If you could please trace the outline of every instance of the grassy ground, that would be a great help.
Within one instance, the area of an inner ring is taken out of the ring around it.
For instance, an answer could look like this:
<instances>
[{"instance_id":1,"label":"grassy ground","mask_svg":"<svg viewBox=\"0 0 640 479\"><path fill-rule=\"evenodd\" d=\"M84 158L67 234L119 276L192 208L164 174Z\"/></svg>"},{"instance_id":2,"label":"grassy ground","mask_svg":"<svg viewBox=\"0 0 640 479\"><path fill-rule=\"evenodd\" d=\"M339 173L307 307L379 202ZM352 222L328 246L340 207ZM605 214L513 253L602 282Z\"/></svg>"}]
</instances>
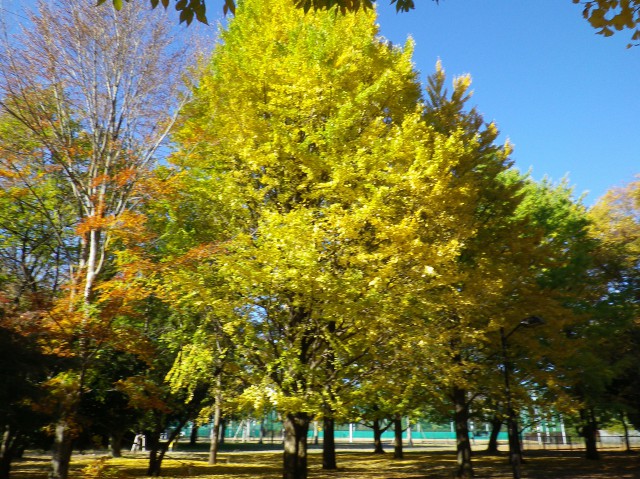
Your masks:
<instances>
[{"instance_id":1,"label":"grassy ground","mask_svg":"<svg viewBox=\"0 0 640 479\"><path fill-rule=\"evenodd\" d=\"M322 471L321 466L321 455L315 451L310 454L310 468L309 479L431 479L450 478L455 465L455 457L452 451L415 451L406 452L404 460L395 461L390 453L380 456L373 455L368 451L344 451L338 453L339 471ZM604 452L601 461L586 461L580 451L528 451L522 470L522 479L640 479L640 455L620 452ZM174 479L180 478L205 479L281 479L281 452L227 452L220 455L220 464L213 466L206 465L206 453L173 452L163 463L163 477ZM120 459L107 459L91 454L74 456L70 477L74 479L129 479L145 477L146 459L141 454L134 456L129 454ZM473 457L476 478L511 479L512 473L505 456L495 457L479 455ZM12 479L43 479L47 477L48 456L28 456L16 463L12 472Z\"/></svg>"}]
</instances>

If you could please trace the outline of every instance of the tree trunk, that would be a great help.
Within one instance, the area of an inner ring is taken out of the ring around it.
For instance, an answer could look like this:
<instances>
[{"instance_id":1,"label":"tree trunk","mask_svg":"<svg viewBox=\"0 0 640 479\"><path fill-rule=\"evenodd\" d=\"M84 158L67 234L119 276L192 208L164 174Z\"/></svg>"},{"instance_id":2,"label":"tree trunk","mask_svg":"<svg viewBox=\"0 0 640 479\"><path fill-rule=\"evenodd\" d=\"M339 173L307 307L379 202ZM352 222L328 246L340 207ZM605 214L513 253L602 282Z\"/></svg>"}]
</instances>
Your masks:
<instances>
[{"instance_id":1,"label":"tree trunk","mask_svg":"<svg viewBox=\"0 0 640 479\"><path fill-rule=\"evenodd\" d=\"M225 444L225 435L227 424L227 422L225 418L221 417L220 420L220 424L218 440L219 445L221 445Z\"/></svg>"},{"instance_id":2,"label":"tree trunk","mask_svg":"<svg viewBox=\"0 0 640 479\"><path fill-rule=\"evenodd\" d=\"M586 451L586 459L593 460L599 460L600 458L597 446L597 437L598 429L596 420L594 415L593 410L585 411L586 410L581 410L580 414L584 424L582 428L581 433L585 441Z\"/></svg>"},{"instance_id":3,"label":"tree trunk","mask_svg":"<svg viewBox=\"0 0 640 479\"><path fill-rule=\"evenodd\" d=\"M336 453L335 446L335 425L333 417L329 417L325 416L323 420L323 469L328 470L333 470L337 469Z\"/></svg>"},{"instance_id":4,"label":"tree trunk","mask_svg":"<svg viewBox=\"0 0 640 479\"><path fill-rule=\"evenodd\" d=\"M0 445L0 479L9 479L12 461L17 458L21 445L20 435L16 430L16 428L6 425L3 432Z\"/></svg>"},{"instance_id":5,"label":"tree trunk","mask_svg":"<svg viewBox=\"0 0 640 479\"><path fill-rule=\"evenodd\" d=\"M491 421L491 431L487 448L486 453L490 455L499 455L498 442L498 436L500 432L502 425L502 420L496 416Z\"/></svg>"},{"instance_id":6,"label":"tree trunk","mask_svg":"<svg viewBox=\"0 0 640 479\"><path fill-rule=\"evenodd\" d=\"M396 415L394 419L394 459L403 459L403 449L402 432L403 434L402 425L402 419L400 415Z\"/></svg>"},{"instance_id":7,"label":"tree trunk","mask_svg":"<svg viewBox=\"0 0 640 479\"><path fill-rule=\"evenodd\" d=\"M0 479L9 479L10 477L11 464L13 459L11 456L5 453L0 458Z\"/></svg>"},{"instance_id":8,"label":"tree trunk","mask_svg":"<svg viewBox=\"0 0 640 479\"><path fill-rule=\"evenodd\" d=\"M0 479L9 479L10 475L11 465L13 458L11 455L4 453L0 458Z\"/></svg>"},{"instance_id":9,"label":"tree trunk","mask_svg":"<svg viewBox=\"0 0 640 479\"><path fill-rule=\"evenodd\" d=\"M122 444L124 435L124 431L112 431L109 435L109 453L111 457L116 458L121 457Z\"/></svg>"},{"instance_id":10,"label":"tree trunk","mask_svg":"<svg viewBox=\"0 0 640 479\"><path fill-rule=\"evenodd\" d=\"M156 430L145 432L146 442L150 451L148 468L147 473L148 476L158 477L161 473L161 466L165 455L169 447L179 436L189 419L189 415L187 415L179 422L178 422L165 441L160 440L161 433L164 428L164 422L161 418L157 418Z\"/></svg>"},{"instance_id":11,"label":"tree trunk","mask_svg":"<svg viewBox=\"0 0 640 479\"><path fill-rule=\"evenodd\" d=\"M310 417L305 413L288 413L284 419L284 429L285 433L284 444L284 448L283 479L307 479L307 438L310 421Z\"/></svg>"},{"instance_id":12,"label":"tree trunk","mask_svg":"<svg viewBox=\"0 0 640 479\"><path fill-rule=\"evenodd\" d=\"M159 477L161 474L161 470L162 462L166 451L165 447L160 449L151 449L150 452L147 472L147 476L154 477Z\"/></svg>"},{"instance_id":13,"label":"tree trunk","mask_svg":"<svg viewBox=\"0 0 640 479\"><path fill-rule=\"evenodd\" d=\"M457 465L456 478L469 478L473 477L473 471L471 459L471 446L469 438L468 420L469 416L469 410L466 395L466 391L460 388L454 387L452 396L454 404L454 418L456 437Z\"/></svg>"},{"instance_id":14,"label":"tree trunk","mask_svg":"<svg viewBox=\"0 0 640 479\"><path fill-rule=\"evenodd\" d=\"M160 441L160 431L145 431L147 449L149 449L149 459L147 472L146 476L159 477L161 473L161 465L169 443L167 440L164 444Z\"/></svg>"},{"instance_id":15,"label":"tree trunk","mask_svg":"<svg viewBox=\"0 0 640 479\"><path fill-rule=\"evenodd\" d=\"M55 426L54 440L51 463L51 469L49 475L49 479L67 479L72 452L72 438L70 429L66 420L62 419L61 418Z\"/></svg>"},{"instance_id":16,"label":"tree trunk","mask_svg":"<svg viewBox=\"0 0 640 479\"><path fill-rule=\"evenodd\" d=\"M632 452L630 444L628 426L626 422L624 413L620 413L620 417L622 425L624 430L625 446L626 446L625 450L628 454Z\"/></svg>"},{"instance_id":17,"label":"tree trunk","mask_svg":"<svg viewBox=\"0 0 640 479\"><path fill-rule=\"evenodd\" d=\"M194 447L197 443L199 426L194 423L192 426L190 433L189 445Z\"/></svg>"},{"instance_id":18,"label":"tree trunk","mask_svg":"<svg viewBox=\"0 0 640 479\"><path fill-rule=\"evenodd\" d=\"M264 438L266 434L265 421L266 421L264 416L260 418L259 437L258 444L263 444L264 442Z\"/></svg>"},{"instance_id":19,"label":"tree trunk","mask_svg":"<svg viewBox=\"0 0 640 479\"><path fill-rule=\"evenodd\" d=\"M217 455L221 441L221 395L217 394L215 399L214 412L213 425L210 434L210 443L209 458L208 463L213 465L217 463Z\"/></svg>"},{"instance_id":20,"label":"tree trunk","mask_svg":"<svg viewBox=\"0 0 640 479\"><path fill-rule=\"evenodd\" d=\"M373 428L372 426L374 437L374 454L384 454L385 452L383 448L382 441L381 437L384 431L384 430L381 426L379 418L373 421Z\"/></svg>"}]
</instances>

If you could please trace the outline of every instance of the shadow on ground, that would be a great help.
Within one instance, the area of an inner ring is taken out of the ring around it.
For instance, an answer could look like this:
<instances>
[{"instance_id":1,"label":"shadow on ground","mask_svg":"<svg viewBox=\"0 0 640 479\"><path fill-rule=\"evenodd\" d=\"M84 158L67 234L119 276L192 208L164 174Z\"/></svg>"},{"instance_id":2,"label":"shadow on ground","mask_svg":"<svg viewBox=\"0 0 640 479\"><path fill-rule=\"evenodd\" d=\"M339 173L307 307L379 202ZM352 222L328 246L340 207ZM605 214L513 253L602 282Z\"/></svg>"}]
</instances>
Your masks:
<instances>
[{"instance_id":1,"label":"shadow on ground","mask_svg":"<svg viewBox=\"0 0 640 479\"><path fill-rule=\"evenodd\" d=\"M392 454L374 455L369 451L338 451L338 471L326 471L322 470L322 455L314 450L309 456L309 479L440 479L451 478L455 469L455 453L451 451L408 451L403 460L394 460ZM603 452L601 461L587 461L579 451L541 451L528 451L522 469L522 479L640 479L640 455L621 452ZM203 479L281 479L282 456L280 452L242 451L236 450L221 453L219 465L206 464L207 454L203 452L173 452L164 460L163 477L170 479L186 478ZM127 454L124 458L108 460L105 477L116 479L129 479L145 477L147 459L141 454ZM492 456L477 454L473 459L476 479L512 479L512 472L505 455ZM11 475L12 479L46 479L49 462L47 456L30 456L16 463ZM83 468L97 460L100 456L88 454L74 456L70 479L85 479Z\"/></svg>"}]
</instances>

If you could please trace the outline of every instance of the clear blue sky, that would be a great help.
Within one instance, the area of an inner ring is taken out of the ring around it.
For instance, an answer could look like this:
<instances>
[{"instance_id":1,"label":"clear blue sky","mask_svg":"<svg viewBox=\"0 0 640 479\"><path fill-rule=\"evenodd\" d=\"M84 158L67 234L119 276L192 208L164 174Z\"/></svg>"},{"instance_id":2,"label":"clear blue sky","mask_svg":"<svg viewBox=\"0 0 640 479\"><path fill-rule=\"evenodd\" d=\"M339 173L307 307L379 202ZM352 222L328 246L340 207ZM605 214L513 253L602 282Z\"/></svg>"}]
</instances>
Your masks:
<instances>
[{"instance_id":1,"label":"clear blue sky","mask_svg":"<svg viewBox=\"0 0 640 479\"><path fill-rule=\"evenodd\" d=\"M430 0L416 0L416 10L399 14L384 0L379 6L381 34L395 43L403 43L409 35L416 41L414 61L423 78L432 73L439 57L449 77L469 72L473 80L473 103L487 120L494 120L500 129L502 141L507 138L516 146L513 157L519 170L532 170L533 178L540 179L546 175L557 181L567 174L577 194L588 191L585 204L592 204L609 188L631 181L640 171L640 47L625 49L631 35L623 30L609 39L597 34L582 16L582 8L567 0L440 0L439 5Z\"/></svg>"},{"instance_id":2,"label":"clear blue sky","mask_svg":"<svg viewBox=\"0 0 640 479\"><path fill-rule=\"evenodd\" d=\"M473 79L474 96L471 101L486 118L496 122L501 132L501 140L509 139L515 146L513 158L521 171L531 170L534 178L539 179L546 175L557 181L567 175L577 194L589 192L584 202L592 205L607 189L631 181L640 171L640 47L625 49L631 34L622 31L609 38L599 36L581 16L581 7L567 0L440 0L439 6L431 0L416 0L417 8L410 12L397 14L387 0L379 2L381 34L395 43L404 43L409 34L416 41L414 61L423 78L432 73L439 57L449 77L470 72ZM2 0L4 9L19 12L34 0ZM221 12L222 0L208 0L210 18ZM8 21L21 20L8 14Z\"/></svg>"}]
</instances>

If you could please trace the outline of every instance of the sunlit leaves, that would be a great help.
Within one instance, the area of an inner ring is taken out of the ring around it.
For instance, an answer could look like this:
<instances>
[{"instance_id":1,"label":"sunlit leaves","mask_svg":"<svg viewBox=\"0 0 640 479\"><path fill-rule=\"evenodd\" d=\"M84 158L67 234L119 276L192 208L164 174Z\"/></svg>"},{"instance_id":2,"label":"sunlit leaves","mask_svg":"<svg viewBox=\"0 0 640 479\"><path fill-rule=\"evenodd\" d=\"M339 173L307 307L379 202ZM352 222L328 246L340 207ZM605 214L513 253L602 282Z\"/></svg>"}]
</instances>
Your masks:
<instances>
[{"instance_id":1,"label":"sunlit leaves","mask_svg":"<svg viewBox=\"0 0 640 479\"><path fill-rule=\"evenodd\" d=\"M640 254L640 181L636 180L624 187L611 190L605 195L591 211L591 215L594 220L593 232L604 241L611 250L617 250L624 257L628 267L633 267Z\"/></svg>"},{"instance_id":2,"label":"sunlit leaves","mask_svg":"<svg viewBox=\"0 0 640 479\"><path fill-rule=\"evenodd\" d=\"M612 36L615 31L621 31L625 29L633 30L632 40L636 41L640 39L640 32L637 27L640 22L640 2L636 0L573 0L574 3L583 5L583 15L594 28L598 30L598 33L606 37ZM630 43L628 47L634 46Z\"/></svg>"},{"instance_id":3,"label":"sunlit leaves","mask_svg":"<svg viewBox=\"0 0 640 479\"><path fill-rule=\"evenodd\" d=\"M340 18L330 14L303 14L282 3L246 2L223 36L224 43L214 54L210 73L205 74L178 137L184 149L174 160L189 172L190 199L184 198L199 210L209 198L227 220L223 230L210 221L208 231L221 242L221 249L210 256L210 267L192 269L190 274L171 273L175 290L189 291L190 302L202 310L210 308L235 347L254 386L243 395L248 402L268 400L282 411L310 411L319 408L338 377L345 377L352 363L382 331L377 327L364 327L376 307L371 298L380 296L389 277L382 269L399 261L394 241L406 248L415 243L415 221L401 218L403 206L394 182L407 171L422 143L412 139L412 126L420 122L418 87L410 59L410 45L405 52L377 41L372 12ZM408 117L406 134L400 125Z\"/></svg>"}]
</instances>

